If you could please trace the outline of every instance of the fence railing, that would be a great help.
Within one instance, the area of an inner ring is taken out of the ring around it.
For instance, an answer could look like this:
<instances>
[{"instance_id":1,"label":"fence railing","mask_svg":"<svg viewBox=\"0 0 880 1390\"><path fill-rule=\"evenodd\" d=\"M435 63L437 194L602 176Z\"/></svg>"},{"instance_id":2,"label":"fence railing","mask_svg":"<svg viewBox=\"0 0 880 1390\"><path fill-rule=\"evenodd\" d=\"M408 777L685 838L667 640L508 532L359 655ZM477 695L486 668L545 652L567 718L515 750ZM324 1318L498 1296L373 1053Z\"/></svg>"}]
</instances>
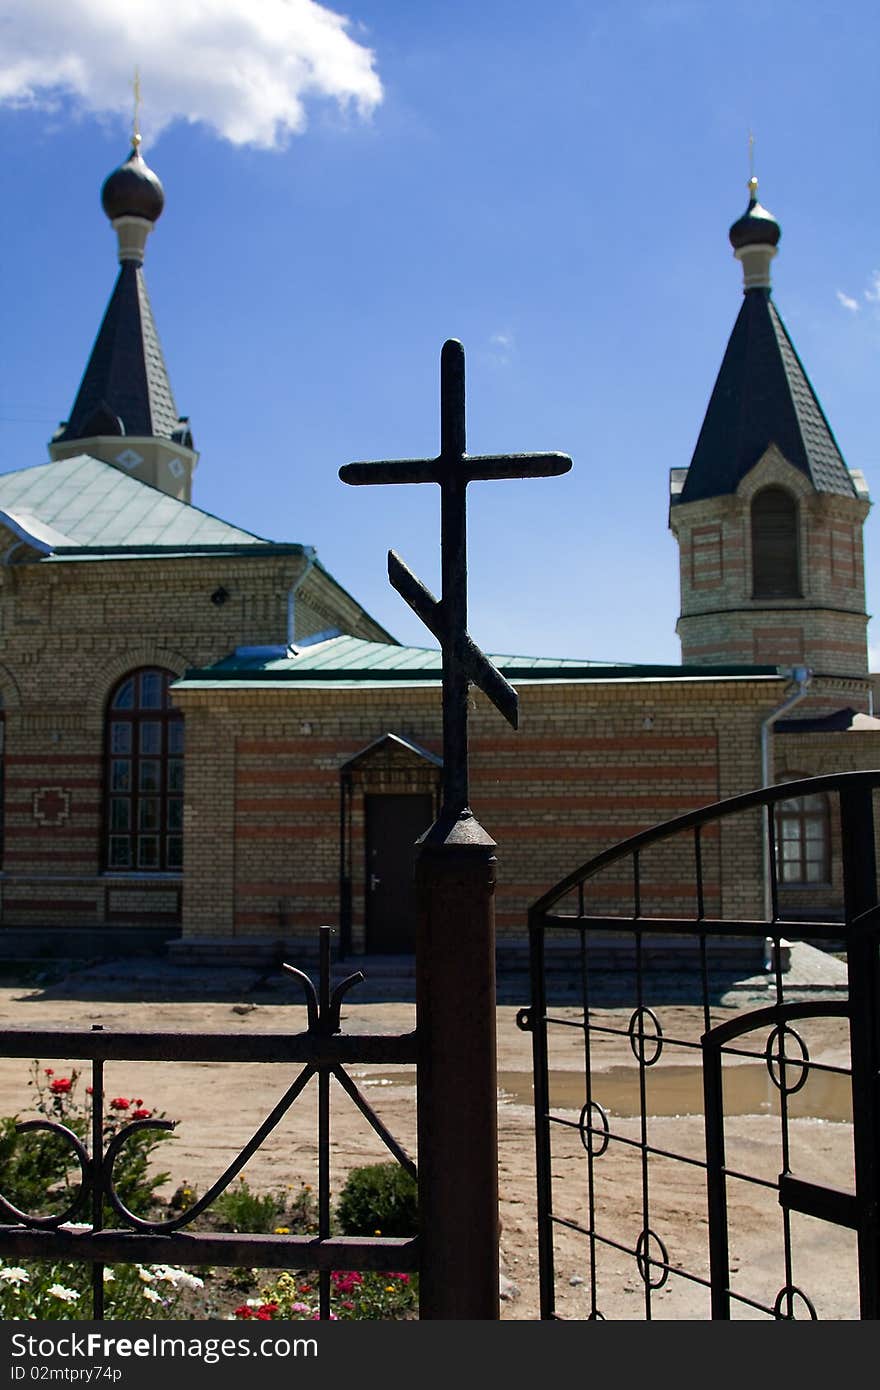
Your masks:
<instances>
[{"instance_id":1,"label":"fence railing","mask_svg":"<svg viewBox=\"0 0 880 1390\"><path fill-rule=\"evenodd\" d=\"M91 1135L86 1143L62 1123L44 1117L19 1122L20 1131L43 1131L69 1147L79 1174L60 1210L48 1216L19 1210L6 1194L0 1170L0 1257L6 1260L87 1261L92 1265L92 1307L95 1320L104 1317L104 1269L107 1264L165 1264L317 1271L320 1319L330 1318L331 1270L418 1270L418 1238L331 1236L330 1175L331 1081L362 1115L397 1162L416 1178L416 1166L364 1097L347 1069L356 1063L412 1067L416 1062L416 1033L351 1035L341 1032L340 1009L344 993L364 977L358 971L330 991L330 927L320 928L320 973L318 989L298 968L284 967L305 991L308 1026L306 1032L243 1034L176 1032L123 1032L96 1025L90 1030L3 1030L0 1034L0 1055L10 1058L59 1057L88 1063L92 1096ZM140 1131L174 1129L174 1122L155 1118L130 1120L105 1144L103 1130L104 1065L113 1061L232 1064L296 1064L302 1068L245 1145L206 1192L185 1210L161 1220L142 1217L126 1207L114 1183L114 1167L127 1142ZM317 1233L313 1235L204 1232L186 1229L221 1196L313 1081L317 1088Z\"/></svg>"}]
</instances>

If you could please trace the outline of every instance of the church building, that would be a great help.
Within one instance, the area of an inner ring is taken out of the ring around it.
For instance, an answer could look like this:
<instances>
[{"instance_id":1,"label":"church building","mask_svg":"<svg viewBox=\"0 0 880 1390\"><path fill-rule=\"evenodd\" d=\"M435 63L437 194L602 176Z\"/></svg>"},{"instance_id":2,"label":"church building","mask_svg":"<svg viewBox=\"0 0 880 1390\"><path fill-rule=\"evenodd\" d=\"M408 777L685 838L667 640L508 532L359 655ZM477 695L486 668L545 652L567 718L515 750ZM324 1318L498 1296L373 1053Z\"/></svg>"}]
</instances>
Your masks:
<instances>
[{"instance_id":1,"label":"church building","mask_svg":"<svg viewBox=\"0 0 880 1390\"><path fill-rule=\"evenodd\" d=\"M164 207L164 192L135 142L128 159L104 181L101 201L118 239L119 273L73 406L49 443L49 461L25 468L3 459L0 482L0 706L2 742L2 859L0 863L0 952L6 955L115 954L166 948L177 960L261 958L310 948L320 924L337 925L344 955L413 950L412 845L436 815L442 755L439 651L401 646L330 574L310 542L269 540L205 513L192 501L198 456L189 419L178 414L142 272L146 243ZM729 231L744 277L743 298L689 466L671 471L669 522L681 555L680 667L507 656L491 658L520 694L520 729L511 731L476 690L469 719L473 811L499 845L496 917L499 943L524 940L528 905L579 863L638 830L730 795L794 777L880 765L880 721L873 718L867 656L862 527L870 505L864 477L847 467L770 293L770 266L780 240L780 225L759 203L752 180L748 209ZM786 802L776 818L782 900L833 911L841 879L836 829L822 797ZM714 916L757 910L761 848L717 844L709 888ZM659 910L676 899L675 882L654 885Z\"/></svg>"}]
</instances>

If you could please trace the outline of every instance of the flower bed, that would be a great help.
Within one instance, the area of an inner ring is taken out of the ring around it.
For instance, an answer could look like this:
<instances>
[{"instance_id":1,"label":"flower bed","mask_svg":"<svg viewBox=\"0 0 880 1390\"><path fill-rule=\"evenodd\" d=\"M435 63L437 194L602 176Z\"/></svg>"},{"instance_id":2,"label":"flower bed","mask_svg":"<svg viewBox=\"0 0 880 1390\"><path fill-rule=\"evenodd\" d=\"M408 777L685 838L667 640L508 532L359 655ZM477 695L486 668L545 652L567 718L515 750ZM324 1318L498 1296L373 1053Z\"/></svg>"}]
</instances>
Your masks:
<instances>
[{"instance_id":1,"label":"flower bed","mask_svg":"<svg viewBox=\"0 0 880 1390\"><path fill-rule=\"evenodd\" d=\"M299 1320L319 1318L318 1275L243 1268L190 1270L163 1264L106 1265L104 1272L105 1317L119 1321L149 1318ZM62 1211L72 1201L80 1182L79 1165L69 1144L44 1129L18 1131L20 1120L46 1120L71 1131L87 1150L91 1139L93 1095L89 1086L80 1093L78 1070L60 1074L34 1060L30 1069L31 1111L0 1119L0 1192L20 1210L36 1216ZM139 1128L129 1135L114 1165L114 1182L122 1202L139 1217L159 1220L188 1209L199 1199L194 1185L183 1182L168 1199L160 1193L170 1176L156 1167L156 1150L173 1138L173 1124L133 1089L106 1102L101 1121L104 1147L131 1121L158 1119L166 1129ZM0 1319L92 1319L91 1267L87 1262L45 1261L0 1264ZM317 1232L316 1202L310 1185L257 1193L242 1174L192 1223L191 1230L311 1235ZM417 1317L418 1279L405 1273L334 1271L331 1276L331 1319L396 1319ZM380 1235L380 1220L400 1220L400 1206L415 1212L413 1197L398 1177L382 1171L391 1165L372 1165L371 1169L355 1169L339 1198L344 1220L353 1188L357 1189L358 1220ZM111 1211L106 1224L120 1225L122 1220ZM66 1222L67 1229L92 1229L88 1225ZM367 1194L375 1189L375 1207L371 1210ZM345 1234L363 1233L343 1224Z\"/></svg>"}]
</instances>

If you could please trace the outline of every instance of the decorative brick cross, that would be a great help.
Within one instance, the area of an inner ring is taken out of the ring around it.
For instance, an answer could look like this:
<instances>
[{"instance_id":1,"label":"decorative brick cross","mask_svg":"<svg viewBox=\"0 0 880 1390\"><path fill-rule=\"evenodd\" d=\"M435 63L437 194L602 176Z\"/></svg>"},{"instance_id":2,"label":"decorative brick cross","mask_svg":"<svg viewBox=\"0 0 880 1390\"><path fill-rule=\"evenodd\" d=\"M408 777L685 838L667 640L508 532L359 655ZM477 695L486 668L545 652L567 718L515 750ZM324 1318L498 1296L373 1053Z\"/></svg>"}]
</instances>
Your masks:
<instances>
[{"instance_id":1,"label":"decorative brick cross","mask_svg":"<svg viewBox=\"0 0 880 1390\"><path fill-rule=\"evenodd\" d=\"M41 787L33 793L32 808L34 822L42 825L56 827L63 824L68 820L70 812L70 792L58 787Z\"/></svg>"},{"instance_id":2,"label":"decorative brick cross","mask_svg":"<svg viewBox=\"0 0 880 1390\"><path fill-rule=\"evenodd\" d=\"M562 475L573 466L570 456L560 453L471 456L466 455L465 394L465 361L463 345L453 338L444 344L441 354L441 429L440 454L434 459L357 462L340 467L339 478L352 485L437 482L441 490L441 555L442 595L438 601L393 550L388 553L389 581L440 642L443 660L443 815L455 817L468 809L469 795L467 726L469 682L480 688L515 728L518 720L517 692L472 641L467 630L466 486L473 481Z\"/></svg>"}]
</instances>

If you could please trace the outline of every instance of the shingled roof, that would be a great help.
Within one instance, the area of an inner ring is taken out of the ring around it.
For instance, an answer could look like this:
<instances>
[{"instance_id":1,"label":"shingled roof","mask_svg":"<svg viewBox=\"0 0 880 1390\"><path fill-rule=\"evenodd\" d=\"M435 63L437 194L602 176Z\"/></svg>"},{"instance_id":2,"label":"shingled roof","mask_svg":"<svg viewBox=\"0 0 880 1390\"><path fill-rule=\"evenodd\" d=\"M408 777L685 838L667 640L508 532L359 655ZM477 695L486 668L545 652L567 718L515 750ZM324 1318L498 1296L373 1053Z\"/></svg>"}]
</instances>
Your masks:
<instances>
[{"instance_id":1,"label":"shingled roof","mask_svg":"<svg viewBox=\"0 0 880 1390\"><path fill-rule=\"evenodd\" d=\"M179 417L154 321L142 268L135 260L123 261L68 421L58 428L53 442L61 443L98 436L119 434L180 440L192 447L185 437L188 423Z\"/></svg>"},{"instance_id":2,"label":"shingled roof","mask_svg":"<svg viewBox=\"0 0 880 1390\"><path fill-rule=\"evenodd\" d=\"M816 491L856 496L856 487L769 290L747 289L714 387L692 459L680 492L671 499L673 505L735 493L739 483L773 443L788 461L808 477Z\"/></svg>"}]
</instances>

